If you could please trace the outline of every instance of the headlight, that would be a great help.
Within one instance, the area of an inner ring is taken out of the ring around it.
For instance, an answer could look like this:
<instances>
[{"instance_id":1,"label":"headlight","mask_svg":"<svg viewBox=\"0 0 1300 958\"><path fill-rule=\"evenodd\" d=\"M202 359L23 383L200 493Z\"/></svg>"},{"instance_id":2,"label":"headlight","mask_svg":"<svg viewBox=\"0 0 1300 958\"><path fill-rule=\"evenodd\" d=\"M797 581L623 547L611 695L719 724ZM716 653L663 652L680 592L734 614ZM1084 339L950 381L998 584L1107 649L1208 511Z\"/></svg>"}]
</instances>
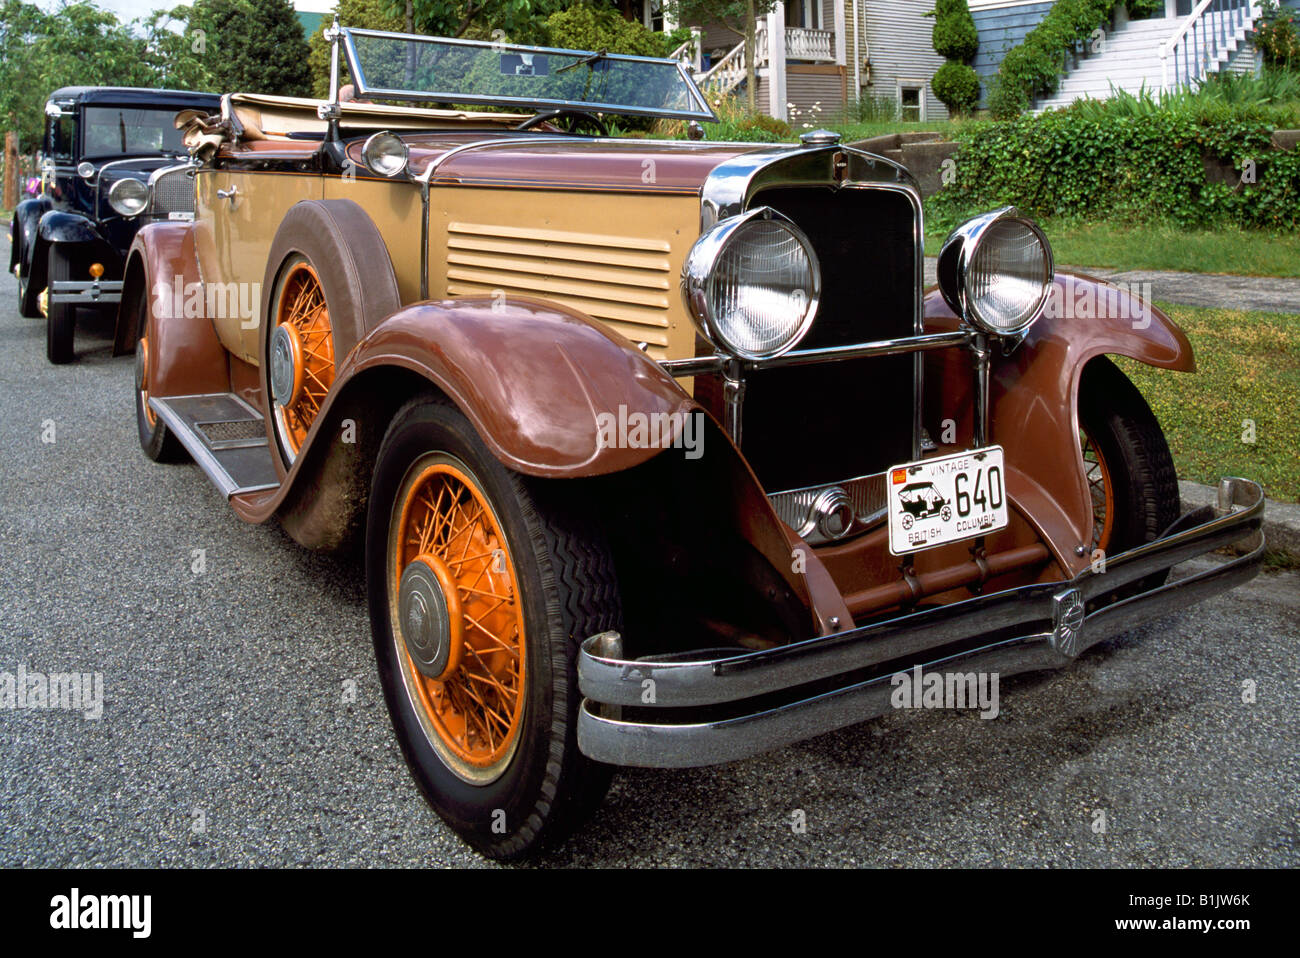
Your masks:
<instances>
[{"instance_id":1,"label":"headlight","mask_svg":"<svg viewBox=\"0 0 1300 958\"><path fill-rule=\"evenodd\" d=\"M136 179L128 177L116 181L110 188L108 194L108 201L111 207L119 214L126 217L133 217L143 212L148 205L149 199L149 189L144 183Z\"/></svg>"},{"instance_id":2,"label":"headlight","mask_svg":"<svg viewBox=\"0 0 1300 958\"><path fill-rule=\"evenodd\" d=\"M969 220L948 236L939 254L938 277L943 296L953 310L988 333L1004 336L1015 336L1025 331L1040 315L1052 287L1054 268L1050 245L1041 230L1010 206Z\"/></svg>"},{"instance_id":3,"label":"headlight","mask_svg":"<svg viewBox=\"0 0 1300 958\"><path fill-rule=\"evenodd\" d=\"M720 222L701 236L689 253L684 264L682 284L687 307L702 335L716 346L735 357L759 359L780 355L794 346L807 332L816 313L820 294L820 269L809 239L789 219L768 207L762 207Z\"/></svg>"},{"instance_id":4,"label":"headlight","mask_svg":"<svg viewBox=\"0 0 1300 958\"><path fill-rule=\"evenodd\" d=\"M365 142L362 152L363 159L368 169L379 175L391 177L399 174L407 167L409 153L407 146L400 137L387 131L372 134Z\"/></svg>"}]
</instances>

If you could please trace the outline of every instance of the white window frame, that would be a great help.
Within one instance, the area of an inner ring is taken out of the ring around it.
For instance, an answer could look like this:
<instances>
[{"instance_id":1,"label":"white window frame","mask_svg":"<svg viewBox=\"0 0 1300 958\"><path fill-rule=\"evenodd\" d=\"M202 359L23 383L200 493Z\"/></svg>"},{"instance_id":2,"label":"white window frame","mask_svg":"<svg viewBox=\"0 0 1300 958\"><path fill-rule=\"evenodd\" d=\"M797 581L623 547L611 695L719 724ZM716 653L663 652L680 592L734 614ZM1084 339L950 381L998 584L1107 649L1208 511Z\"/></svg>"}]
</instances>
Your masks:
<instances>
[{"instance_id":1,"label":"white window frame","mask_svg":"<svg viewBox=\"0 0 1300 958\"><path fill-rule=\"evenodd\" d=\"M904 119L903 90L908 89L916 89L918 93L919 116L916 122L921 123L926 122L926 90L929 84L929 80L917 78L899 78L896 82L896 101L898 105L900 121Z\"/></svg>"}]
</instances>

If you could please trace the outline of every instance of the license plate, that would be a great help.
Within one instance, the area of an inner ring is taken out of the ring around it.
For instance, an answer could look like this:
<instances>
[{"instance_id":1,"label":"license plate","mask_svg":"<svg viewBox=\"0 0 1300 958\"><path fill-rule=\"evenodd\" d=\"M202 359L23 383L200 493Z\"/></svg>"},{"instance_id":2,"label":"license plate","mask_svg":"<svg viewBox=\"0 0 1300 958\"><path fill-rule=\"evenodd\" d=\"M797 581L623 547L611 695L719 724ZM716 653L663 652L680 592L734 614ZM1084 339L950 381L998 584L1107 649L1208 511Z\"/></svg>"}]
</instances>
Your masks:
<instances>
[{"instance_id":1,"label":"license plate","mask_svg":"<svg viewBox=\"0 0 1300 958\"><path fill-rule=\"evenodd\" d=\"M892 554L900 555L989 533L1007 526L1008 517L1002 447L990 447L896 466L888 471L889 546Z\"/></svg>"}]
</instances>

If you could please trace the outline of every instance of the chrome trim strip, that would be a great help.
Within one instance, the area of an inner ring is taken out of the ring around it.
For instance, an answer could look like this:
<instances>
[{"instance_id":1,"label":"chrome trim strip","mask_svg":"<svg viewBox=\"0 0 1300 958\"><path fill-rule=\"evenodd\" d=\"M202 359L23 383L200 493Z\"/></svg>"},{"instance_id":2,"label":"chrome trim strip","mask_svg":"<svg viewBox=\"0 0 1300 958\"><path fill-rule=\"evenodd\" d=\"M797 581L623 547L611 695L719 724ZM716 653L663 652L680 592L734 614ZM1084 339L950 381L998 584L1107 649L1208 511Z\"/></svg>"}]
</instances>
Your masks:
<instances>
[{"instance_id":1,"label":"chrome trim strip","mask_svg":"<svg viewBox=\"0 0 1300 958\"><path fill-rule=\"evenodd\" d=\"M966 329L956 331L877 341L854 345L791 351L780 356L760 360L744 361L745 369L764 369L815 364L876 356L885 356L947 348L968 347L972 341L973 331ZM686 377L722 371L728 357L716 355L709 356L662 360L659 365L675 377Z\"/></svg>"},{"instance_id":2,"label":"chrome trim strip","mask_svg":"<svg viewBox=\"0 0 1300 958\"><path fill-rule=\"evenodd\" d=\"M1073 579L1007 590L768 650L692 661L682 656L625 660L601 654L612 645L597 635L584 642L578 660L579 685L586 699L579 723L579 747L592 758L610 763L658 766L698 765L738 758L855 722L876 713L825 709L825 703L838 697L859 695L879 678L768 711L715 723L692 725L620 722L606 713L621 706L644 707L644 681L654 681L656 706L668 718L677 707L694 707L739 701L894 662L913 665L919 656L961 642L1019 632L1019 637L961 653L940 663L971 663L992 649L1017 649L1019 657L1008 660L1002 671L1062 665L1102 639L1247 581L1258 572L1264 553L1262 488L1247 479L1229 478L1220 482L1221 508L1186 514L1173 528L1207 517L1195 525L1109 558L1105 573L1085 570ZM1118 588L1249 535L1259 537L1249 554L1205 572L1171 581L1138 595L1101 605ZM1060 599L1075 590L1078 603L1093 602L1081 628L1063 623ZM729 743L720 750L716 740L720 735Z\"/></svg>"},{"instance_id":3,"label":"chrome trim strip","mask_svg":"<svg viewBox=\"0 0 1300 958\"><path fill-rule=\"evenodd\" d=\"M1077 634L1077 644L1062 645L1060 622L1054 622L1052 631L1035 632L929 662L901 665L897 671L802 700L721 721L678 724L627 722L611 716L616 709L584 698L578 721L578 746L588 757L610 764L649 767L694 767L742 759L891 712L893 676L917 667L926 672L971 671L996 672L1004 676L1032 670L1059 668L1069 665L1076 655L1104 639L1251 580L1262 565L1265 548L1263 537L1252 552L1214 568L1089 613ZM1040 597L1039 607L1046 609L1053 596ZM663 697L663 685L657 684L656 696Z\"/></svg>"}]
</instances>

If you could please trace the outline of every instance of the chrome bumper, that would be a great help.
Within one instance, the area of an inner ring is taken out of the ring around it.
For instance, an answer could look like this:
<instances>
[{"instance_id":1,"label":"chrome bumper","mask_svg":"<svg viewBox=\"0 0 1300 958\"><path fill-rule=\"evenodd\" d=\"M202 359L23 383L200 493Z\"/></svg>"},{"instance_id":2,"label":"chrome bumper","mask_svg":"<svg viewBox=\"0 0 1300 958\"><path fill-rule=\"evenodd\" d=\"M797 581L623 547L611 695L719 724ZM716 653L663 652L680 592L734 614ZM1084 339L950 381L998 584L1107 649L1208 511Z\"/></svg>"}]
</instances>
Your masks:
<instances>
[{"instance_id":1,"label":"chrome bumper","mask_svg":"<svg viewBox=\"0 0 1300 958\"><path fill-rule=\"evenodd\" d=\"M1073 579L1007 590L764 651L709 656L708 652L624 661L617 632L587 638L578 656L578 676L583 699L578 722L578 748L592 759L611 764L648 767L694 767L738 760L890 712L895 674L919 666L923 672L995 672L1001 675L1066 666L1096 642L1246 582L1258 573L1266 548L1261 530L1265 497L1259 485L1247 479L1221 479L1217 505L1185 514L1160 539L1106 559L1105 571L1085 570ZM1114 591L1185 561L1239 541L1253 535L1248 552L1209 569L1119 600Z\"/></svg>"},{"instance_id":2,"label":"chrome bumper","mask_svg":"<svg viewBox=\"0 0 1300 958\"><path fill-rule=\"evenodd\" d=\"M49 302L85 305L120 303L123 285L123 281L111 281L95 280L93 281L55 281L50 284Z\"/></svg>"}]
</instances>

